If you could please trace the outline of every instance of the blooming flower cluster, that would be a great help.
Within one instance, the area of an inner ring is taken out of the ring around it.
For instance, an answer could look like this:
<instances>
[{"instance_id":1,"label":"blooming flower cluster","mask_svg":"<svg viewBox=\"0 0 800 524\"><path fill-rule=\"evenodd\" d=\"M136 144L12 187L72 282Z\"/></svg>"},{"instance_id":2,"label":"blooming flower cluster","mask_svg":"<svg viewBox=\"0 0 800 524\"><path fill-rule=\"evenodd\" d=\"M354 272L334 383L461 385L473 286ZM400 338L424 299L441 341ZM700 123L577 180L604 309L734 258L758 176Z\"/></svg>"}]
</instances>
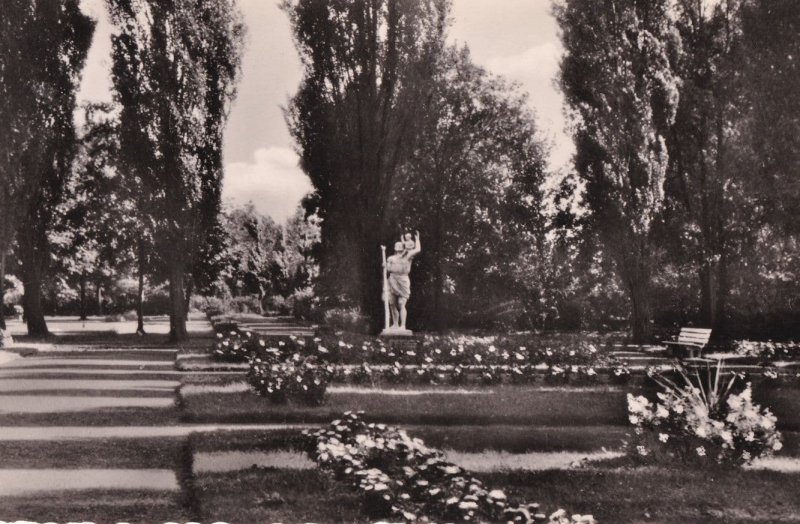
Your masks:
<instances>
[{"instance_id":1,"label":"blooming flower cluster","mask_svg":"<svg viewBox=\"0 0 800 524\"><path fill-rule=\"evenodd\" d=\"M265 347L266 343L261 339L256 338L249 332L230 331L226 336L218 332L212 349L212 355L216 360L224 362L241 362L246 361L253 352L257 350L259 346Z\"/></svg>"},{"instance_id":2,"label":"blooming flower cluster","mask_svg":"<svg viewBox=\"0 0 800 524\"><path fill-rule=\"evenodd\" d=\"M569 515L562 509L548 516L540 511L538 504L516 504L511 502L502 490L491 490L463 469L445 460L439 451L429 448L419 439L410 437L405 431L381 424L367 424L358 413L347 412L327 428L305 434L308 439L308 453L322 468L330 472L339 480L350 484L362 494L366 511L371 519L399 519L405 521L438 522L545 522L561 524L595 522L591 515Z\"/></svg>"},{"instance_id":3,"label":"blooming flower cluster","mask_svg":"<svg viewBox=\"0 0 800 524\"><path fill-rule=\"evenodd\" d=\"M331 373L328 367L320 364L315 357L303 357L296 353L289 358L281 360L280 356L267 349L252 354L247 378L249 383L257 393L270 399L273 403L280 404L292 400L303 404L315 406L322 404L330 379Z\"/></svg>"},{"instance_id":4,"label":"blooming flower cluster","mask_svg":"<svg viewBox=\"0 0 800 524\"><path fill-rule=\"evenodd\" d=\"M736 466L746 464L759 457L766 456L782 448L781 435L776 429L776 418L770 411L753 403L751 383L738 384L742 379L734 373L726 384L722 377L722 365L718 364L716 370L709 369L707 380L702 380L698 372L692 380L683 368L676 370L683 380L681 385L663 375L653 377L664 389L657 394L657 401L652 401L643 396L628 395L628 415L634 430L631 452L642 459L671 462L676 459L689 464Z\"/></svg>"},{"instance_id":5,"label":"blooming flower cluster","mask_svg":"<svg viewBox=\"0 0 800 524\"><path fill-rule=\"evenodd\" d=\"M472 383L491 385L502 383L527 384L543 377L548 383L563 383L567 382L592 383L598 380L601 372L608 373L609 381L618 381L619 376L610 374L621 366L610 367L615 362L589 343L578 343L568 346L541 346L534 350L507 339L496 337L426 337L418 343L414 341L387 342L378 338L348 336L349 338L326 335L322 337L258 337L248 333L233 332L227 336L218 335L212 353L218 361L253 361L253 356L267 354L284 360L314 357L328 367L337 382L373 383L383 380L392 383L452 384L457 385Z\"/></svg>"},{"instance_id":6,"label":"blooming flower cluster","mask_svg":"<svg viewBox=\"0 0 800 524\"><path fill-rule=\"evenodd\" d=\"M740 340L735 342L734 347L736 353L745 356L757 357L765 361L770 362L778 360L800 360L800 342L781 342Z\"/></svg>"}]
</instances>

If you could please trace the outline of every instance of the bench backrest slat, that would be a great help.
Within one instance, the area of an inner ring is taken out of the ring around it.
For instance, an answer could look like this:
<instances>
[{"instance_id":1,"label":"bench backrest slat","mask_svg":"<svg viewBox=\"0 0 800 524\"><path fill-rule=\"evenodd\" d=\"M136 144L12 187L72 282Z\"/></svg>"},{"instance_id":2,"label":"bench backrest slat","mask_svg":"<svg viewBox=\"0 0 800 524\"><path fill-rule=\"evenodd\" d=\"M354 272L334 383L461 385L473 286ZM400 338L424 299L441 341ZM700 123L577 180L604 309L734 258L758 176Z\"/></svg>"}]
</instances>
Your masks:
<instances>
[{"instance_id":1,"label":"bench backrest slat","mask_svg":"<svg viewBox=\"0 0 800 524\"><path fill-rule=\"evenodd\" d=\"M702 328L682 328L678 338L678 343L687 343L699 345L706 345L710 338L712 329Z\"/></svg>"}]
</instances>

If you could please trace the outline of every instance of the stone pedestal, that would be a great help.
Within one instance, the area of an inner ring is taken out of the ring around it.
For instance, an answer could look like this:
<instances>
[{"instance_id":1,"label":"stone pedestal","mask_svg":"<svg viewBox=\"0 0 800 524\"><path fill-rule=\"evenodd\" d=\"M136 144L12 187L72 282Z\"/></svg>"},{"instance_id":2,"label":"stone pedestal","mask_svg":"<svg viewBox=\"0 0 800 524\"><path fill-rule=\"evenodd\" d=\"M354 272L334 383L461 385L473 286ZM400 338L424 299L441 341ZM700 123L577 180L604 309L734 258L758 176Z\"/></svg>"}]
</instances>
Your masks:
<instances>
[{"instance_id":1,"label":"stone pedestal","mask_svg":"<svg viewBox=\"0 0 800 524\"><path fill-rule=\"evenodd\" d=\"M379 337L412 337L413 333L411 330L394 327L384 329L380 334Z\"/></svg>"}]
</instances>

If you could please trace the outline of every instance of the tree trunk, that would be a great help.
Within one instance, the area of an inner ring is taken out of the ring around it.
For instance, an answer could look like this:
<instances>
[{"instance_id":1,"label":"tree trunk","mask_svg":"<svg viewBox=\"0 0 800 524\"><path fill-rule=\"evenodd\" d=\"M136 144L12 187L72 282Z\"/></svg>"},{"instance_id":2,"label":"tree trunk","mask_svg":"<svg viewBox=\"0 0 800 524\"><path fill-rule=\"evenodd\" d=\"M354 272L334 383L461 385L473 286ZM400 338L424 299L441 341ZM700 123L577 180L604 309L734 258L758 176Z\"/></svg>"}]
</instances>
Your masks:
<instances>
[{"instance_id":1,"label":"tree trunk","mask_svg":"<svg viewBox=\"0 0 800 524\"><path fill-rule=\"evenodd\" d=\"M140 239L138 254L138 281L137 304L137 328L136 333L139 335L145 335L144 324L143 306L144 300L144 267L145 263L144 256L144 248L143 243Z\"/></svg>"},{"instance_id":2,"label":"tree trunk","mask_svg":"<svg viewBox=\"0 0 800 524\"><path fill-rule=\"evenodd\" d=\"M190 311L190 305L191 297L193 293L194 286L194 282L192 278L189 278L185 283L185 290L184 307L185 315L188 320L188 315Z\"/></svg>"},{"instance_id":3,"label":"tree trunk","mask_svg":"<svg viewBox=\"0 0 800 524\"><path fill-rule=\"evenodd\" d=\"M727 304L730 291L730 279L728 269L728 259L724 251L717 266L717 296L715 312L715 318L714 329L721 329L724 333L728 326L726 325L727 309Z\"/></svg>"},{"instance_id":4,"label":"tree trunk","mask_svg":"<svg viewBox=\"0 0 800 524\"><path fill-rule=\"evenodd\" d=\"M0 332L7 330L5 319L5 271L6 255L3 249L0 247ZM0 345L3 345L3 334L0 333Z\"/></svg>"},{"instance_id":5,"label":"tree trunk","mask_svg":"<svg viewBox=\"0 0 800 524\"><path fill-rule=\"evenodd\" d=\"M187 338L185 297L184 282L185 271L184 270L184 262L172 260L170 270L170 280L169 284L170 292L171 311L170 318L170 332L169 339L173 342L180 342Z\"/></svg>"},{"instance_id":6,"label":"tree trunk","mask_svg":"<svg viewBox=\"0 0 800 524\"><path fill-rule=\"evenodd\" d=\"M649 293L650 289L649 282L640 275L632 280L630 287L632 306L631 326L633 343L638 344L646 344L650 342L652 313Z\"/></svg>"},{"instance_id":7,"label":"tree trunk","mask_svg":"<svg viewBox=\"0 0 800 524\"><path fill-rule=\"evenodd\" d=\"M102 292L102 288L100 284L98 282L96 285L96 299L97 303L98 313L99 316L103 316Z\"/></svg>"},{"instance_id":8,"label":"tree trunk","mask_svg":"<svg viewBox=\"0 0 800 524\"><path fill-rule=\"evenodd\" d=\"M713 327L716 322L716 292L714 268L710 262L703 262L699 272L701 293L700 300L700 320L705 327Z\"/></svg>"},{"instance_id":9,"label":"tree trunk","mask_svg":"<svg viewBox=\"0 0 800 524\"><path fill-rule=\"evenodd\" d=\"M80 281L80 320L87 320L86 301L86 284L87 284L85 272L81 274Z\"/></svg>"},{"instance_id":10,"label":"tree trunk","mask_svg":"<svg viewBox=\"0 0 800 524\"><path fill-rule=\"evenodd\" d=\"M380 330L384 320L384 310L382 300L382 262L378 232L374 231L362 236L360 257L361 298L360 302L362 314L366 316L369 321L371 330L376 332Z\"/></svg>"},{"instance_id":11,"label":"tree trunk","mask_svg":"<svg viewBox=\"0 0 800 524\"><path fill-rule=\"evenodd\" d=\"M23 282L24 288L23 305L27 326L28 335L37 338L45 337L49 335L47 324L44 315L41 297L41 287L42 283L41 272L35 264L23 271Z\"/></svg>"},{"instance_id":12,"label":"tree trunk","mask_svg":"<svg viewBox=\"0 0 800 524\"><path fill-rule=\"evenodd\" d=\"M623 281L627 284L630 295L631 305L631 323L632 341L636 344L646 344L650 342L652 313L651 302L651 281L648 239L634 236L632 241L635 245L631 251L630 247L625 253L626 246L618 246L622 254L621 261L621 266L624 270Z\"/></svg>"}]
</instances>

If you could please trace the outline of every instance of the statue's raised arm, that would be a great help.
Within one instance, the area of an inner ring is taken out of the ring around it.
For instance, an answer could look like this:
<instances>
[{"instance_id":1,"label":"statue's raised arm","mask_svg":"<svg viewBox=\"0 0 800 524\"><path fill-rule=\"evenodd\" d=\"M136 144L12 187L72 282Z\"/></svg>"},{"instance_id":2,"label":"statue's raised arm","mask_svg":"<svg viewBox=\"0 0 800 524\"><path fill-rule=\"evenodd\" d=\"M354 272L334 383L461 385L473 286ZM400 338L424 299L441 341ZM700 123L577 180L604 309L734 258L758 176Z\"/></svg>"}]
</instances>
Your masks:
<instances>
[{"instance_id":1,"label":"statue's raised arm","mask_svg":"<svg viewBox=\"0 0 800 524\"><path fill-rule=\"evenodd\" d=\"M407 251L407 257L412 258L421 252L420 236L418 231L415 231L414 244L412 248Z\"/></svg>"}]
</instances>

